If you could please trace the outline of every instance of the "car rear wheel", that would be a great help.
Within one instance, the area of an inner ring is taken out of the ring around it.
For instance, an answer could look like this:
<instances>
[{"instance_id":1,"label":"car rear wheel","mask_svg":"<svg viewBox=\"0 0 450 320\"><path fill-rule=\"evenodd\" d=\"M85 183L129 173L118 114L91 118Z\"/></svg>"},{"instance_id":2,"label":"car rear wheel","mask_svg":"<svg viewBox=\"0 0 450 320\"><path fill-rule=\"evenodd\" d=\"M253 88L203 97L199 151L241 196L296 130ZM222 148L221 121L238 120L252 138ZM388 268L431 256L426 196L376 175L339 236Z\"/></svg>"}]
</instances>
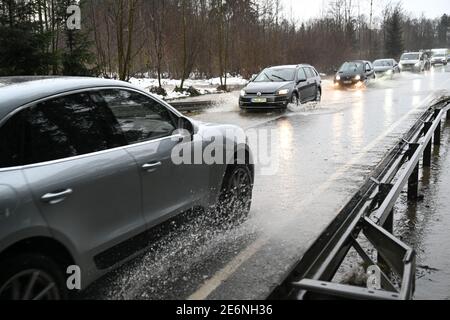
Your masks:
<instances>
[{"instance_id":1,"label":"car rear wheel","mask_svg":"<svg viewBox=\"0 0 450 320\"><path fill-rule=\"evenodd\" d=\"M320 102L322 98L322 92L321 88L317 88L317 91L315 100L316 102Z\"/></svg>"},{"instance_id":2,"label":"car rear wheel","mask_svg":"<svg viewBox=\"0 0 450 320\"><path fill-rule=\"evenodd\" d=\"M63 300L68 298L67 291L63 274L59 266L51 259L45 256L37 254L22 254L12 258L8 259L0 263L0 300Z\"/></svg>"},{"instance_id":3,"label":"car rear wheel","mask_svg":"<svg viewBox=\"0 0 450 320\"><path fill-rule=\"evenodd\" d=\"M234 165L229 167L224 178L224 180L220 196L217 210L218 216L218 221L221 225L238 224L244 222L247 218L251 209L252 197L253 181L252 174L249 167L246 165Z\"/></svg>"}]
</instances>

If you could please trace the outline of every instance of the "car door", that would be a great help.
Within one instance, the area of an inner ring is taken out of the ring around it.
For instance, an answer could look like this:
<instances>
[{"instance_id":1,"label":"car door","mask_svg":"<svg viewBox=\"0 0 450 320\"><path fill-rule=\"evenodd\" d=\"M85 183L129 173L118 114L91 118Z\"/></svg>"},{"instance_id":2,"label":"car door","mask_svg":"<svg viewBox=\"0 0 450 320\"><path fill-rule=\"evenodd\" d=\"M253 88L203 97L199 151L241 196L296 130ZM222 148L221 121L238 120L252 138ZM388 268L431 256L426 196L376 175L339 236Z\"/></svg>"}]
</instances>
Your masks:
<instances>
[{"instance_id":1,"label":"car door","mask_svg":"<svg viewBox=\"0 0 450 320\"><path fill-rule=\"evenodd\" d=\"M307 90L308 94L307 96L307 100L311 100L311 99L315 98L316 94L317 87L316 80L316 75L313 70L309 67L305 67L304 69L307 76Z\"/></svg>"},{"instance_id":2,"label":"car door","mask_svg":"<svg viewBox=\"0 0 450 320\"><path fill-rule=\"evenodd\" d=\"M60 239L65 239L80 255L80 259L91 261L114 246L145 230L145 226L140 204L140 184L138 168L132 158L123 148L126 144L125 138L113 116L108 110L96 104L86 92L54 98L38 103L22 111L17 115L25 124L25 155L23 172L35 199L53 234ZM96 264L100 269L107 268Z\"/></svg>"},{"instance_id":3,"label":"car door","mask_svg":"<svg viewBox=\"0 0 450 320\"><path fill-rule=\"evenodd\" d=\"M117 118L127 138L129 146L125 149L133 156L139 168L142 187L142 206L145 219L149 228L179 213L191 208L202 201L206 197L209 174L209 167L187 163L179 163L172 158L172 151L177 147L183 147L187 150L192 150L195 143L201 152L201 140L187 141L182 141L182 136L176 134L178 116L154 99L135 91L123 89L112 89L99 92Z\"/></svg>"},{"instance_id":4,"label":"car door","mask_svg":"<svg viewBox=\"0 0 450 320\"><path fill-rule=\"evenodd\" d=\"M319 80L319 76L317 72L311 67L308 68L310 75L310 76L309 80L311 84L311 99L312 99L316 98L319 85L320 85Z\"/></svg>"},{"instance_id":5,"label":"car door","mask_svg":"<svg viewBox=\"0 0 450 320\"><path fill-rule=\"evenodd\" d=\"M301 103L302 102L305 101L305 97L306 97L308 93L307 90L307 77L305 72L302 67L297 70L297 73L296 88L299 94Z\"/></svg>"},{"instance_id":6,"label":"car door","mask_svg":"<svg viewBox=\"0 0 450 320\"><path fill-rule=\"evenodd\" d=\"M366 62L365 65L365 75L367 79L372 79L374 76L374 69L369 62Z\"/></svg>"}]
</instances>

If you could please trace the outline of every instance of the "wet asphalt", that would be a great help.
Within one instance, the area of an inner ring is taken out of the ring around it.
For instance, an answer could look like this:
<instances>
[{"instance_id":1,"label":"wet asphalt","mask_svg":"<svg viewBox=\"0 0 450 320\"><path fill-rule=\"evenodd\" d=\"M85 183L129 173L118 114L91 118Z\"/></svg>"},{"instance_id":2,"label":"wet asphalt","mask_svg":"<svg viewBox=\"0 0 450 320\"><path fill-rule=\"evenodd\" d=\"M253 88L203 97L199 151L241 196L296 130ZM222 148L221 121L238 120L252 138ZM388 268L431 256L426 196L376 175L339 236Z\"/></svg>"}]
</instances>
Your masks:
<instances>
[{"instance_id":1,"label":"wet asphalt","mask_svg":"<svg viewBox=\"0 0 450 320\"><path fill-rule=\"evenodd\" d=\"M238 92L214 96L215 104L209 109L192 117L198 121L235 124L245 128L250 135L268 136L267 140L250 142L259 157L268 161L258 164L250 219L242 225L226 230L220 230L209 225L201 215L194 216L181 223L175 223L169 232L151 245L145 254L104 277L85 292L82 298L91 299L264 299L283 278L291 267L300 260L307 249L333 220L339 211L359 188L374 168L431 103L435 99L450 92L450 68L437 68L423 74L402 74L394 79L379 79L362 89L336 90L329 81L324 81L322 102L293 107L286 111L240 112L237 104ZM268 150L259 145L271 145Z\"/></svg>"}]
</instances>

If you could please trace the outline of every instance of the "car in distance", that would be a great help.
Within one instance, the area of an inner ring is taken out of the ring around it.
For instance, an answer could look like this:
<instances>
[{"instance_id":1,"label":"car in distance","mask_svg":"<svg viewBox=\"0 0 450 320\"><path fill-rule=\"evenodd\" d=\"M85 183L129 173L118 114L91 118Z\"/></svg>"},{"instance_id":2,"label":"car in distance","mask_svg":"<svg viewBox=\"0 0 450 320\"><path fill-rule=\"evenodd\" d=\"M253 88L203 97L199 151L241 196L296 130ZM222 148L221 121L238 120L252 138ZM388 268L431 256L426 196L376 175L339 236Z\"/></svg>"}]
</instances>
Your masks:
<instances>
[{"instance_id":1,"label":"car in distance","mask_svg":"<svg viewBox=\"0 0 450 320\"><path fill-rule=\"evenodd\" d=\"M204 208L227 223L234 215L245 216L250 211L254 173L251 155L243 130L235 126L199 124L187 118L161 100L124 82L92 78L49 78L21 77L0 79L0 299L66 299L69 295L65 279L68 266L79 266L82 290L101 276L143 251L155 226L193 208ZM222 163L206 164L174 162L171 152L178 147L198 147L204 149L211 136L222 137L230 158Z\"/></svg>"},{"instance_id":2,"label":"car in distance","mask_svg":"<svg viewBox=\"0 0 450 320\"><path fill-rule=\"evenodd\" d=\"M335 87L349 87L353 86L356 87L360 87L367 83L371 80L376 78L375 70L371 62L363 60L356 60L354 61L348 61L343 64L337 72L335 76L334 83Z\"/></svg>"},{"instance_id":3,"label":"car in distance","mask_svg":"<svg viewBox=\"0 0 450 320\"><path fill-rule=\"evenodd\" d=\"M426 69L426 58L423 52L407 52L402 55L400 59L400 67L401 71L418 72L424 72Z\"/></svg>"},{"instance_id":4,"label":"car in distance","mask_svg":"<svg viewBox=\"0 0 450 320\"><path fill-rule=\"evenodd\" d=\"M299 65L291 65L266 68L253 79L247 85L240 93L239 103L240 109L282 108L285 109L290 104L299 105L311 101L320 101L322 96L321 77L315 68L309 65L303 64Z\"/></svg>"},{"instance_id":5,"label":"car in distance","mask_svg":"<svg viewBox=\"0 0 450 320\"><path fill-rule=\"evenodd\" d=\"M373 64L375 72L376 75L381 77L384 76L388 76L392 78L393 78L395 74L399 74L401 71L399 66L396 60L392 59L380 59L374 61Z\"/></svg>"},{"instance_id":6,"label":"car in distance","mask_svg":"<svg viewBox=\"0 0 450 320\"><path fill-rule=\"evenodd\" d=\"M432 50L431 65L433 66L438 65L442 65L446 66L448 63L448 49L434 49Z\"/></svg>"}]
</instances>

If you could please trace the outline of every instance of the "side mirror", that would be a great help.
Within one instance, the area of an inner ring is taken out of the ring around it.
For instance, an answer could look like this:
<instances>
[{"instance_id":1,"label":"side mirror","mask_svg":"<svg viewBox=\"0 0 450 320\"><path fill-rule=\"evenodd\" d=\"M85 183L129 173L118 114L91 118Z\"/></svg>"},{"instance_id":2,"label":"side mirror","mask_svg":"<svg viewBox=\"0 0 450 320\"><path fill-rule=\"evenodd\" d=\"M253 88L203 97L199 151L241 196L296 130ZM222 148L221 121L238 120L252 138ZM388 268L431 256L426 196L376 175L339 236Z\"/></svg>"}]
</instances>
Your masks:
<instances>
[{"instance_id":1,"label":"side mirror","mask_svg":"<svg viewBox=\"0 0 450 320\"><path fill-rule=\"evenodd\" d=\"M307 79L306 78L302 78L297 80L297 84L299 84L307 81Z\"/></svg>"},{"instance_id":2,"label":"side mirror","mask_svg":"<svg viewBox=\"0 0 450 320\"><path fill-rule=\"evenodd\" d=\"M180 117L178 121L178 130L184 135L189 135L191 139L192 139L195 133L195 128L193 123L188 118L184 117Z\"/></svg>"}]
</instances>

